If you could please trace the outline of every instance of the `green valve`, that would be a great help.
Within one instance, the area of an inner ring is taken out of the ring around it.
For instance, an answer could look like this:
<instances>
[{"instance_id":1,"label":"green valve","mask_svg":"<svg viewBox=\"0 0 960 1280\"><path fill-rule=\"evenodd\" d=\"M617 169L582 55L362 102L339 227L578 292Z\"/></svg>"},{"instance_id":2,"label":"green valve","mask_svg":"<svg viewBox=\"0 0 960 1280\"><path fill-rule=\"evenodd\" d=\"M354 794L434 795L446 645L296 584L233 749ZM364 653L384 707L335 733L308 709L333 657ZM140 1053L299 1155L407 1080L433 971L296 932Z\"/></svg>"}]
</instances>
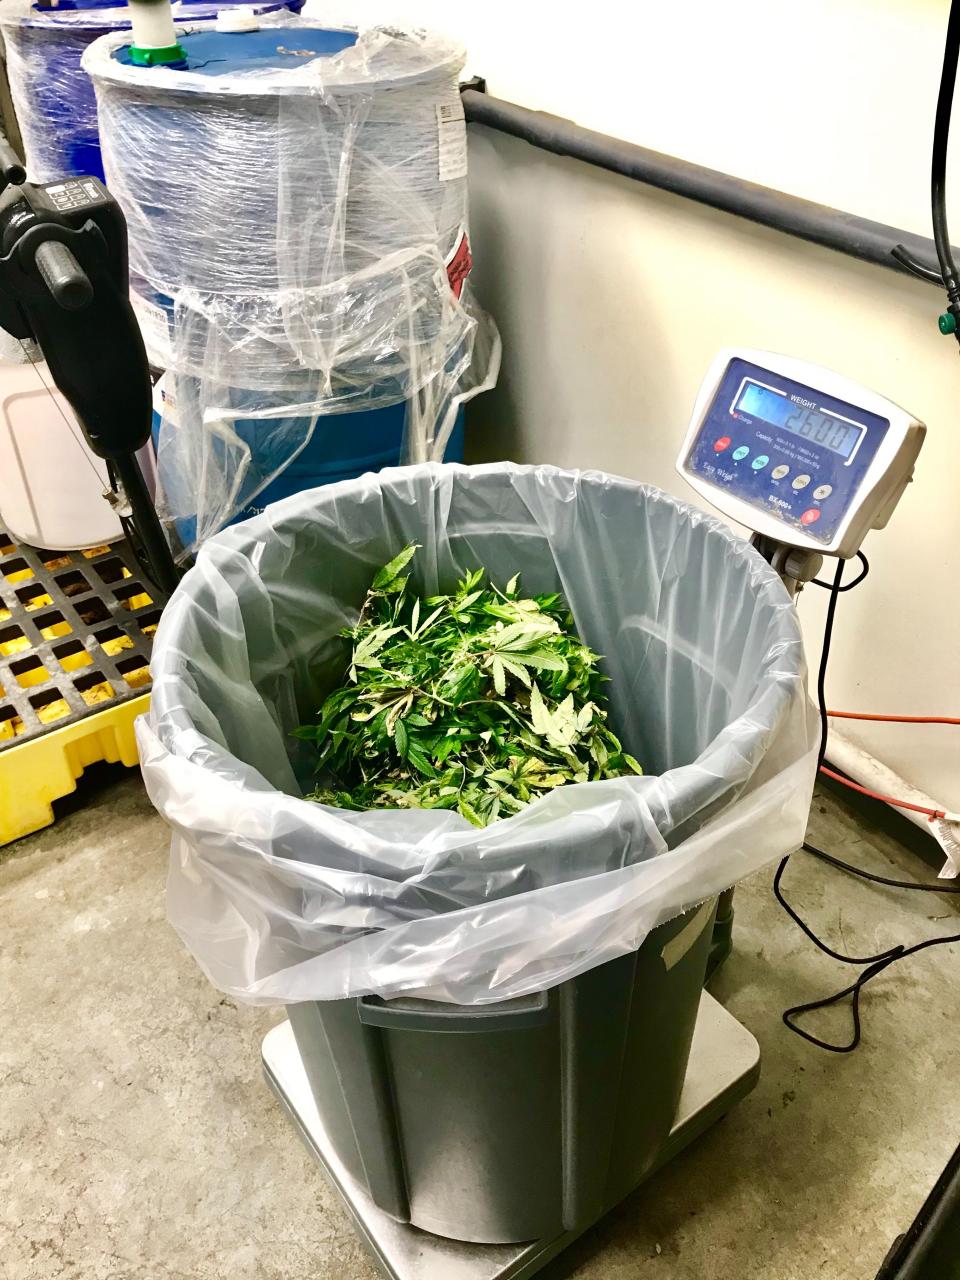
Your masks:
<instances>
[{"instance_id":1,"label":"green valve","mask_svg":"<svg viewBox=\"0 0 960 1280\"><path fill-rule=\"evenodd\" d=\"M179 42L175 44L159 48L148 48L131 45L129 50L131 62L136 65L147 66L182 64L186 62L186 54Z\"/></svg>"},{"instance_id":2,"label":"green valve","mask_svg":"<svg viewBox=\"0 0 960 1280\"><path fill-rule=\"evenodd\" d=\"M950 311L942 313L939 317L938 326L942 335L947 336L954 334L957 330L957 321L955 317Z\"/></svg>"}]
</instances>

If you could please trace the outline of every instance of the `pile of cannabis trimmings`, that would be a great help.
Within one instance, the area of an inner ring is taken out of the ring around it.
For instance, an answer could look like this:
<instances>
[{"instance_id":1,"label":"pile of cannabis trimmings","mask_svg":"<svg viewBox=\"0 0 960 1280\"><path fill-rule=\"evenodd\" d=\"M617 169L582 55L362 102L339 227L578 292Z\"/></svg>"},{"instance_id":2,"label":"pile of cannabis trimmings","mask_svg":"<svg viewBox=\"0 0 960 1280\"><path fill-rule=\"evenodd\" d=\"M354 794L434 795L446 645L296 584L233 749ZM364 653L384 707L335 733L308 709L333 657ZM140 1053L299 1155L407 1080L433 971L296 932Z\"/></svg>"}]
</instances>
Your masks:
<instances>
[{"instance_id":1,"label":"pile of cannabis trimmings","mask_svg":"<svg viewBox=\"0 0 960 1280\"><path fill-rule=\"evenodd\" d=\"M643 771L607 726L598 657L577 637L572 616L560 594L523 596L516 576L501 589L487 581L483 568L466 574L453 594L420 598L410 586L407 570L418 548L411 544L376 574L355 627L342 633L353 644L346 682L326 698L317 724L301 726L296 736L317 742L321 783L310 799L351 810L409 807L454 809L478 827L515 813L554 787Z\"/></svg>"}]
</instances>

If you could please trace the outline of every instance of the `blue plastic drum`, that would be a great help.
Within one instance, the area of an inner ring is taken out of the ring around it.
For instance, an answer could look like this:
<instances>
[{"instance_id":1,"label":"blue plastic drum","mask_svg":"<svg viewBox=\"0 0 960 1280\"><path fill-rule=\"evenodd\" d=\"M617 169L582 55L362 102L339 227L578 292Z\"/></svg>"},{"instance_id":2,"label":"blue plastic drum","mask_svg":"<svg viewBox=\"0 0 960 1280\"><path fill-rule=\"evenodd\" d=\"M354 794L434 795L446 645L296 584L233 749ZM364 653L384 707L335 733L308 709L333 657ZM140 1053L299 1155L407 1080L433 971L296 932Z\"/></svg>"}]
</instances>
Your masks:
<instances>
[{"instance_id":1,"label":"blue plastic drum","mask_svg":"<svg viewBox=\"0 0 960 1280\"><path fill-rule=\"evenodd\" d=\"M306 24L267 25L255 31L194 30L180 37L187 65L165 70L133 66L128 45L116 38L92 49L85 62L97 84L108 180L129 219L132 296L154 365L168 370L158 448L159 475L168 510L186 547L292 493L401 463L409 396L456 384L472 335L468 320L451 320L453 280L441 265L465 238L466 165L448 171L440 146L439 110L460 111L454 56L421 55L413 41L371 72L365 59L338 63L329 94L302 68L347 53L358 41L356 33ZM463 456L462 414L445 451L450 460Z\"/></svg>"},{"instance_id":2,"label":"blue plastic drum","mask_svg":"<svg viewBox=\"0 0 960 1280\"><path fill-rule=\"evenodd\" d=\"M401 464L406 405L401 403L381 409L351 414L330 415L318 421L308 442L282 472L263 487L228 523L233 523L258 514L271 504L299 492ZM464 456L464 412L461 408L445 452L445 461L462 463ZM176 522L178 539L185 548L196 542L196 520L182 519ZM250 444L255 466L258 423L240 422L237 433ZM153 422L154 447L158 447L161 417L155 410Z\"/></svg>"},{"instance_id":3,"label":"blue plastic drum","mask_svg":"<svg viewBox=\"0 0 960 1280\"><path fill-rule=\"evenodd\" d=\"M254 498L235 518L242 519L258 513L270 504L298 492L324 484L350 479L388 467L400 465L406 406L402 403L362 413L327 416L318 422L308 443L291 463ZM445 461L462 462L464 454L464 417L462 409L445 452Z\"/></svg>"},{"instance_id":4,"label":"blue plastic drum","mask_svg":"<svg viewBox=\"0 0 960 1280\"><path fill-rule=\"evenodd\" d=\"M0 5L0 24L6 44L9 81L32 179L46 183L63 177L91 175L103 179L95 96L91 80L81 68L81 57L86 47L100 35L131 27L125 0L105 4L103 0L60 0L56 7L7 1ZM233 7L229 2L211 4L211 0L182 0L173 6L176 23L215 19L219 11ZM247 6L258 14L300 8L303 0L254 0Z\"/></svg>"}]
</instances>

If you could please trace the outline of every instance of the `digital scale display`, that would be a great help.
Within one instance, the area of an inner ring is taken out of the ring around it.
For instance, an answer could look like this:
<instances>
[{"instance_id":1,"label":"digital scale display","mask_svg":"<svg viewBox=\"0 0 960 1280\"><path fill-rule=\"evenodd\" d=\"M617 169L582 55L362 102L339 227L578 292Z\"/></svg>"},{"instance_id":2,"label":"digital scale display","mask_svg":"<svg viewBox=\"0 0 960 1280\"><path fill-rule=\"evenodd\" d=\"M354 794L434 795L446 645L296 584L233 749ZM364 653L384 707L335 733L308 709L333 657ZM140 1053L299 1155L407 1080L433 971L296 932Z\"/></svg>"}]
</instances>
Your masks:
<instances>
[{"instance_id":1,"label":"digital scale display","mask_svg":"<svg viewBox=\"0 0 960 1280\"><path fill-rule=\"evenodd\" d=\"M781 392L751 380L745 380L735 405L735 409L825 447L847 459L853 454L865 431L864 427L850 420L826 413L809 405L801 406Z\"/></svg>"},{"instance_id":2,"label":"digital scale display","mask_svg":"<svg viewBox=\"0 0 960 1280\"><path fill-rule=\"evenodd\" d=\"M685 467L693 474L788 526L793 525L815 541L829 544L858 493L868 469L890 426L890 420L777 372L736 356L729 361L687 456Z\"/></svg>"}]
</instances>

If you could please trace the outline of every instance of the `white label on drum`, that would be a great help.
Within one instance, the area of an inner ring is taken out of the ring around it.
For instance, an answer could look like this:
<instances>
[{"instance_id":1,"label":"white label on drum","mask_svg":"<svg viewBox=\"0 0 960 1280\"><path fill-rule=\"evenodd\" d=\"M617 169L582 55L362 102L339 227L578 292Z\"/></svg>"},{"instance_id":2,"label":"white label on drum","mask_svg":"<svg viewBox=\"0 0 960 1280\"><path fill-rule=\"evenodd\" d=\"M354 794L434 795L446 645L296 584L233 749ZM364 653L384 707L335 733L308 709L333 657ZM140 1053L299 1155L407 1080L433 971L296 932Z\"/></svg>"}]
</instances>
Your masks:
<instances>
[{"instance_id":1,"label":"white label on drum","mask_svg":"<svg viewBox=\"0 0 960 1280\"><path fill-rule=\"evenodd\" d=\"M459 99L454 102L436 105L438 136L438 178L442 182L465 178L467 174L467 160L466 131L463 107Z\"/></svg>"},{"instance_id":2,"label":"white label on drum","mask_svg":"<svg viewBox=\"0 0 960 1280\"><path fill-rule=\"evenodd\" d=\"M130 301L138 321L150 361L156 366L162 368L168 367L171 361L170 317L164 308L146 299L131 289Z\"/></svg>"}]
</instances>

